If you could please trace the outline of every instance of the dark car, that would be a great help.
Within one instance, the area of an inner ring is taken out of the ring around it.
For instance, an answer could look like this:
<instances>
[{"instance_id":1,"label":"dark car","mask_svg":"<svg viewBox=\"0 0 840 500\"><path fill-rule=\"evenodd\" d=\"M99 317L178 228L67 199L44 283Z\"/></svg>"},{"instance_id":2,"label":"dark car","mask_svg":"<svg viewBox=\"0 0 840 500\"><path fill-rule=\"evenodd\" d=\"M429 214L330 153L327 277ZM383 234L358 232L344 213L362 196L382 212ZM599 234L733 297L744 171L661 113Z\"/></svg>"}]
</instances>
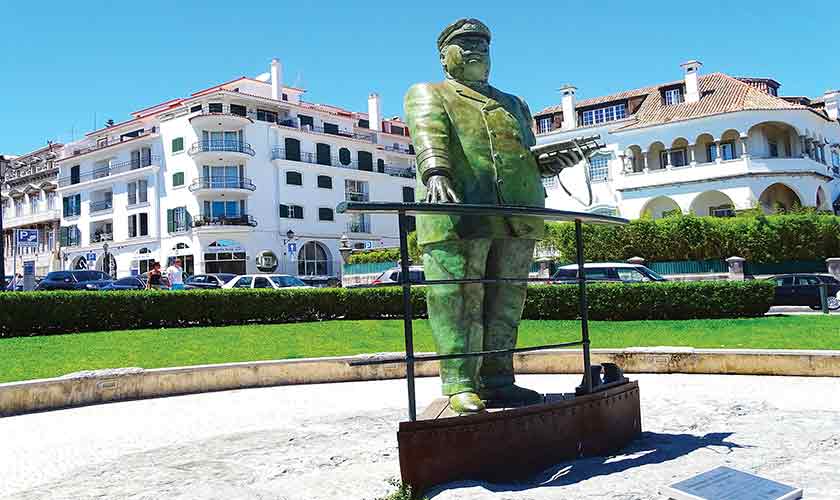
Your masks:
<instances>
[{"instance_id":1,"label":"dark car","mask_svg":"<svg viewBox=\"0 0 840 500\"><path fill-rule=\"evenodd\" d=\"M341 285L341 280L335 276L315 275L313 276L299 276L299 279L309 286L317 288L340 287Z\"/></svg>"},{"instance_id":2,"label":"dark car","mask_svg":"<svg viewBox=\"0 0 840 500\"><path fill-rule=\"evenodd\" d=\"M823 284L827 285L828 298L828 306L830 310L840 310L840 281L830 275L812 274L790 274L774 276L769 279L774 281L776 285L774 297L774 305L803 306L808 306L814 309L821 309L820 289Z\"/></svg>"},{"instance_id":3,"label":"dark car","mask_svg":"<svg viewBox=\"0 0 840 500\"><path fill-rule=\"evenodd\" d=\"M107 284L99 289L105 291L130 290L143 290L147 287L140 278L131 276L133 277L128 277L122 278Z\"/></svg>"},{"instance_id":4,"label":"dark car","mask_svg":"<svg viewBox=\"0 0 840 500\"><path fill-rule=\"evenodd\" d=\"M626 282L624 283L659 281L667 281L667 279L646 267L641 265L624 263L587 263L584 268L587 282ZM572 283L577 283L578 277L578 265L568 265L560 268L552 277L552 282L561 284Z\"/></svg>"},{"instance_id":5,"label":"dark car","mask_svg":"<svg viewBox=\"0 0 840 500\"><path fill-rule=\"evenodd\" d=\"M112 282L111 276L103 272L92 270L76 270L72 271L57 271L49 273L37 286L36 290L98 290Z\"/></svg>"},{"instance_id":6,"label":"dark car","mask_svg":"<svg viewBox=\"0 0 840 500\"><path fill-rule=\"evenodd\" d=\"M215 274L200 274L189 277L185 282L185 289L218 289L238 275L230 273L217 273Z\"/></svg>"}]
</instances>

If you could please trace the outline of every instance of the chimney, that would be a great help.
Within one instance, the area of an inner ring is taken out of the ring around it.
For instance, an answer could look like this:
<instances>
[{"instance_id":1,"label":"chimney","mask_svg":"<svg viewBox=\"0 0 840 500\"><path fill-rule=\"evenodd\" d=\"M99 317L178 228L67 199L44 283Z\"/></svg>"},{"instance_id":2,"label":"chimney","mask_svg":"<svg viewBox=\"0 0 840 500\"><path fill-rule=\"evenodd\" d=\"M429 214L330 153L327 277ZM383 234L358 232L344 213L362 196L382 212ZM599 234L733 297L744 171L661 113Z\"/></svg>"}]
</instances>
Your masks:
<instances>
[{"instance_id":1,"label":"chimney","mask_svg":"<svg viewBox=\"0 0 840 500\"><path fill-rule=\"evenodd\" d=\"M577 128L577 116L575 106L575 101L576 87L567 83L559 89L561 93L561 102L563 117L562 126L562 130L571 130Z\"/></svg>"},{"instance_id":2,"label":"chimney","mask_svg":"<svg viewBox=\"0 0 840 500\"><path fill-rule=\"evenodd\" d=\"M684 101L689 103L698 102L700 98L698 79L698 73L702 63L696 60L690 60L680 65L684 72L685 94Z\"/></svg>"},{"instance_id":3,"label":"chimney","mask_svg":"<svg viewBox=\"0 0 840 500\"><path fill-rule=\"evenodd\" d=\"M271 86L271 98L275 100L282 100L282 91L283 87L282 82L282 66L277 58L273 58L271 62L270 72Z\"/></svg>"},{"instance_id":4,"label":"chimney","mask_svg":"<svg viewBox=\"0 0 840 500\"><path fill-rule=\"evenodd\" d=\"M371 93L368 98L368 116L370 129L378 132L382 132L382 123L381 100L377 93Z\"/></svg>"},{"instance_id":5,"label":"chimney","mask_svg":"<svg viewBox=\"0 0 840 500\"><path fill-rule=\"evenodd\" d=\"M824 97L825 106L825 110L828 116L832 120L838 120L840 117L840 90L831 90L825 92Z\"/></svg>"}]
</instances>

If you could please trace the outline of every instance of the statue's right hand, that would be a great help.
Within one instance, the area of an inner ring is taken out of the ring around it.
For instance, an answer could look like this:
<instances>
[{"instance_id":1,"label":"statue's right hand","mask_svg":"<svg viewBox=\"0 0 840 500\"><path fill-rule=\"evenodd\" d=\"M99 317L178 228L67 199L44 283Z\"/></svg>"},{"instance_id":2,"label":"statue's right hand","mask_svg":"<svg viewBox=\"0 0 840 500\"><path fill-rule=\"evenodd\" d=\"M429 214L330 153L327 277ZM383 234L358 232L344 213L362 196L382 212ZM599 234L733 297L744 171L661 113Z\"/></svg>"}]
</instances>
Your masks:
<instances>
[{"instance_id":1,"label":"statue's right hand","mask_svg":"<svg viewBox=\"0 0 840 500\"><path fill-rule=\"evenodd\" d=\"M432 175L427 182L427 191L426 202L431 203L460 203L460 199L453 189L451 181L446 175Z\"/></svg>"}]
</instances>

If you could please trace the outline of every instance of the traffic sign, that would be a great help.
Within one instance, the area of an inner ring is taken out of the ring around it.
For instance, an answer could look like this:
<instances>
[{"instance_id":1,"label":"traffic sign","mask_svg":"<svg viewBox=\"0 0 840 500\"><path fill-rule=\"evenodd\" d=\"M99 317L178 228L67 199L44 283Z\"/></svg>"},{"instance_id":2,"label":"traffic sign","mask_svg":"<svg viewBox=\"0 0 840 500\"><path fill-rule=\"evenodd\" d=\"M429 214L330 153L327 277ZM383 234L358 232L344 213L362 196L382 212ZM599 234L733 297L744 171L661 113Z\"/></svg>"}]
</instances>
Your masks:
<instances>
[{"instance_id":1,"label":"traffic sign","mask_svg":"<svg viewBox=\"0 0 840 500\"><path fill-rule=\"evenodd\" d=\"M96 253L92 252L88 252L85 257L88 262L92 264L95 263L96 259Z\"/></svg>"},{"instance_id":2,"label":"traffic sign","mask_svg":"<svg viewBox=\"0 0 840 500\"><path fill-rule=\"evenodd\" d=\"M39 234L37 230L18 229L16 233L17 237L16 239L16 243L18 247L38 247L39 243Z\"/></svg>"},{"instance_id":3,"label":"traffic sign","mask_svg":"<svg viewBox=\"0 0 840 500\"><path fill-rule=\"evenodd\" d=\"M287 244L287 253L292 254L296 254L297 252L297 243L295 242L291 242Z\"/></svg>"},{"instance_id":4,"label":"traffic sign","mask_svg":"<svg viewBox=\"0 0 840 500\"><path fill-rule=\"evenodd\" d=\"M364 244L364 248L367 249L372 249L373 247L373 242L369 241L365 241Z\"/></svg>"}]
</instances>

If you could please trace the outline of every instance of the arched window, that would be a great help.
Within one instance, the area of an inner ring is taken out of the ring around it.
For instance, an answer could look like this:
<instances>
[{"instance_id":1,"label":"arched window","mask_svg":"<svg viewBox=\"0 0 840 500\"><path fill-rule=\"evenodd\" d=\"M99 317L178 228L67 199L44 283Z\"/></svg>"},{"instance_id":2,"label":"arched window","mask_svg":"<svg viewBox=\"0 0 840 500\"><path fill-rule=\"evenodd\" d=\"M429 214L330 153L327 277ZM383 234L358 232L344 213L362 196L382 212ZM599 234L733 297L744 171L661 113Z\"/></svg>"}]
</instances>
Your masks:
<instances>
[{"instance_id":1,"label":"arched window","mask_svg":"<svg viewBox=\"0 0 840 500\"><path fill-rule=\"evenodd\" d=\"M285 138L285 159L295 161L301 161L300 146L300 142L298 139L290 138Z\"/></svg>"},{"instance_id":2,"label":"arched window","mask_svg":"<svg viewBox=\"0 0 840 500\"><path fill-rule=\"evenodd\" d=\"M323 165L332 165L331 152L331 148L329 144L317 143L316 146L316 163Z\"/></svg>"},{"instance_id":3,"label":"arched window","mask_svg":"<svg viewBox=\"0 0 840 500\"><path fill-rule=\"evenodd\" d=\"M358 162L359 170L369 171L373 171L373 158L371 153L366 151L358 151Z\"/></svg>"},{"instance_id":4,"label":"arched window","mask_svg":"<svg viewBox=\"0 0 840 500\"><path fill-rule=\"evenodd\" d=\"M350 165L351 161L351 154L348 148L340 148L339 151L339 160L341 164L345 166Z\"/></svg>"},{"instance_id":5,"label":"arched window","mask_svg":"<svg viewBox=\"0 0 840 500\"><path fill-rule=\"evenodd\" d=\"M298 274L306 276L324 276L329 274L327 253L322 244L313 240L303 245L299 252L298 261Z\"/></svg>"},{"instance_id":6,"label":"arched window","mask_svg":"<svg viewBox=\"0 0 840 500\"><path fill-rule=\"evenodd\" d=\"M286 171L286 184L293 185L302 186L302 174L298 172L292 171Z\"/></svg>"}]
</instances>

